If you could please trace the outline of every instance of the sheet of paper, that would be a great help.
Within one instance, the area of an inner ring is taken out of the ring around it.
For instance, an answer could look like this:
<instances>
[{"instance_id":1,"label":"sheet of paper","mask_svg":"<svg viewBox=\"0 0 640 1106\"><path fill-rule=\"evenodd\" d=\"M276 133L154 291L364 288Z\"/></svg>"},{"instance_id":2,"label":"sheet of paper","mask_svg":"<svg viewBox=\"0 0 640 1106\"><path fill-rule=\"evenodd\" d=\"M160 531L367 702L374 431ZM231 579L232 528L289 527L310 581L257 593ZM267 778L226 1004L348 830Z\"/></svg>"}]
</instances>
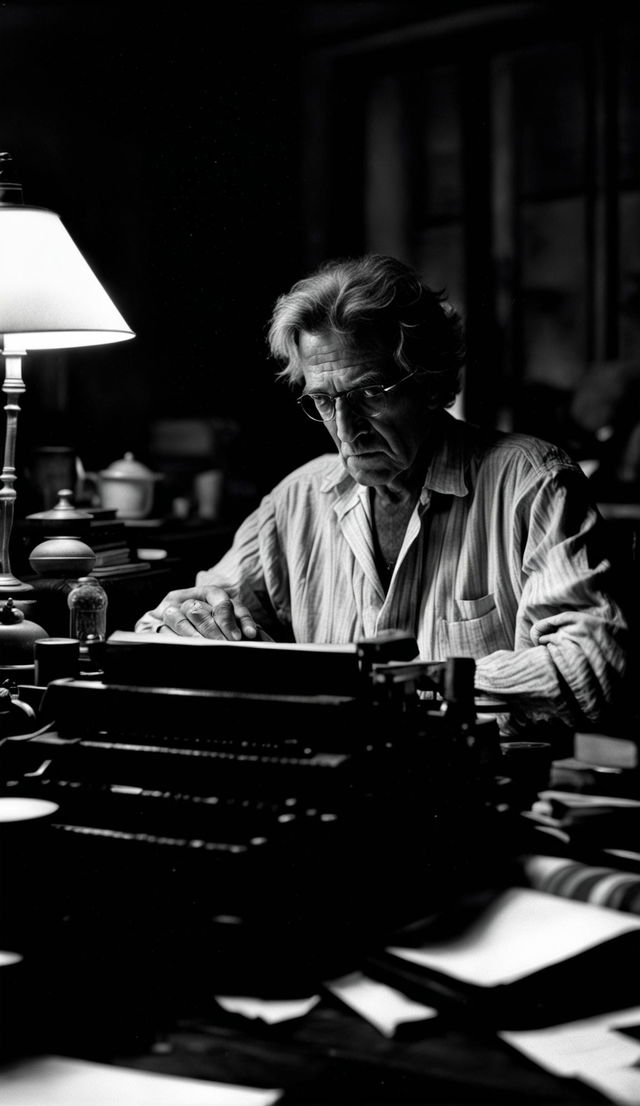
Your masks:
<instances>
[{"instance_id":1,"label":"sheet of paper","mask_svg":"<svg viewBox=\"0 0 640 1106\"><path fill-rule=\"evenodd\" d=\"M250 1018L259 1018L270 1024L274 1024L303 1016L311 1010L319 1001L319 994L290 1000L267 1000L250 996L215 996L217 1003L227 1011Z\"/></svg>"},{"instance_id":2,"label":"sheet of paper","mask_svg":"<svg viewBox=\"0 0 640 1106\"><path fill-rule=\"evenodd\" d=\"M640 1006L633 1008L604 1014L562 1025L535 1030L519 1031L501 1031L499 1037L545 1069L561 1076L576 1077L598 1089L623 1106L637 1106L640 1098L640 1042L617 1031L626 1025L633 1026L640 1024Z\"/></svg>"},{"instance_id":3,"label":"sheet of paper","mask_svg":"<svg viewBox=\"0 0 640 1106\"><path fill-rule=\"evenodd\" d=\"M400 1024L430 1019L438 1015L438 1011L432 1007L413 1002L391 987L368 978L360 972L356 972L325 983L326 988L373 1025L385 1036L391 1037Z\"/></svg>"},{"instance_id":4,"label":"sheet of paper","mask_svg":"<svg viewBox=\"0 0 640 1106\"><path fill-rule=\"evenodd\" d=\"M258 652L271 649L275 652L288 652L294 655L315 655L328 654L356 658L358 646L350 644L345 645L321 643L300 643L246 640L235 642L199 637L183 637L171 635L160 635L153 631L114 630L109 636L107 644L133 644L138 646L146 642L150 644L165 646L179 644L194 647L204 646L210 648L228 650L229 646L248 652Z\"/></svg>"},{"instance_id":5,"label":"sheet of paper","mask_svg":"<svg viewBox=\"0 0 640 1106\"><path fill-rule=\"evenodd\" d=\"M593 1086L621 1106L637 1106L640 1101L640 1067L617 1067L605 1071L593 1072L582 1077L583 1081Z\"/></svg>"},{"instance_id":6,"label":"sheet of paper","mask_svg":"<svg viewBox=\"0 0 640 1106\"><path fill-rule=\"evenodd\" d=\"M392 947L388 951L406 960L469 983L488 986L511 982L584 951L623 933L640 929L640 918L611 909L571 900L527 888L512 888L502 893L460 934L448 940L431 943L415 949Z\"/></svg>"},{"instance_id":7,"label":"sheet of paper","mask_svg":"<svg viewBox=\"0 0 640 1106\"><path fill-rule=\"evenodd\" d=\"M4 1065L0 1070L0 1102L5 1106L120 1106L269 1106L282 1096L282 1090L267 1090L146 1072L55 1056L43 1056Z\"/></svg>"}]
</instances>

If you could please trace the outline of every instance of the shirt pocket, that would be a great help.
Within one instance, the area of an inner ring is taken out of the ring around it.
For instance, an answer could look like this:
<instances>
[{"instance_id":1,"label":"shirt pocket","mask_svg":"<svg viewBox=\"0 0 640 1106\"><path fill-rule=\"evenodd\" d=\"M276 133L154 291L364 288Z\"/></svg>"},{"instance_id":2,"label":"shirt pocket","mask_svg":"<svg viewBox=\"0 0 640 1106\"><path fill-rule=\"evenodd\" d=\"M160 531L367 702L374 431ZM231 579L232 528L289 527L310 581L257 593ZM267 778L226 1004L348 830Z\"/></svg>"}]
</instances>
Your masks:
<instances>
[{"instance_id":1,"label":"shirt pocket","mask_svg":"<svg viewBox=\"0 0 640 1106\"><path fill-rule=\"evenodd\" d=\"M451 657L458 656L480 658L500 649L510 649L513 645L507 640L492 593L476 599L459 599L454 601L460 618L453 620L441 619L440 630L441 648L444 656Z\"/></svg>"}]
</instances>

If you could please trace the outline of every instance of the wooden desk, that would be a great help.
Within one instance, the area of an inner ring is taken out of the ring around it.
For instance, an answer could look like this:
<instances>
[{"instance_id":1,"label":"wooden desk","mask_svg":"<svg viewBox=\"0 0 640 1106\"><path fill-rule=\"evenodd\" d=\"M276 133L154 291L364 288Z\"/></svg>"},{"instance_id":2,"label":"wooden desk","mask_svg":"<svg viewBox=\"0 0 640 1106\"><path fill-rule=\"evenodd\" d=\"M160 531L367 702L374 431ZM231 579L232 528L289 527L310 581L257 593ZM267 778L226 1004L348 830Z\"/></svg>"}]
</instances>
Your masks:
<instances>
[{"instance_id":1,"label":"wooden desk","mask_svg":"<svg viewBox=\"0 0 640 1106\"><path fill-rule=\"evenodd\" d=\"M437 1021L420 1023L391 1041L335 1000L323 997L317 1006L303 1018L271 1026L211 1008L190 1020L160 1028L156 1041L144 1049L133 1040L129 1049L119 1052L108 1048L63 1053L131 1069L254 1087L282 1089L281 1106L336 1106L381 1104L415 1106L434 1104L508 1106L537 1103L552 1106L582 1106L609 1101L578 1080L557 1078L534 1065L478 1026L470 1027ZM90 1020L93 1012L86 1010L82 1017ZM116 1020L127 1013L114 1011Z\"/></svg>"},{"instance_id":2,"label":"wooden desk","mask_svg":"<svg viewBox=\"0 0 640 1106\"><path fill-rule=\"evenodd\" d=\"M149 979L132 966L125 985L110 992L100 975L101 949L96 947L95 968L57 993L42 993L42 976L36 971L31 986L26 988L24 1019L30 1030L29 1045L33 1055L65 1055L137 1070L251 1087L283 1089L280 1106L457 1106L581 1106L610 1100L577 1079L556 1077L531 1062L499 1039L489 1026L453 1013L404 1026L389 1039L317 983L318 1004L302 1017L274 1025L227 1012L215 1000L215 982L200 978L197 996L183 1003L178 1014L173 1002L171 977L181 976L184 949L177 945L173 962ZM124 917L121 932L113 934L114 944L126 958L127 925Z\"/></svg>"}]
</instances>

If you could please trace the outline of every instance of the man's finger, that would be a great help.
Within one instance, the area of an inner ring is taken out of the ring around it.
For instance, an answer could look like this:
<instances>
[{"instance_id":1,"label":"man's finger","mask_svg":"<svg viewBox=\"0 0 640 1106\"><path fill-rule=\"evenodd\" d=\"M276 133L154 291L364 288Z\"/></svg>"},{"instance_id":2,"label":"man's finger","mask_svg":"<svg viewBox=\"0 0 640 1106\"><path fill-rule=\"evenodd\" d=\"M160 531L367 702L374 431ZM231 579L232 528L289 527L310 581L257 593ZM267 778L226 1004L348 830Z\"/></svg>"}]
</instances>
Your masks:
<instances>
[{"instance_id":1,"label":"man's finger","mask_svg":"<svg viewBox=\"0 0 640 1106\"><path fill-rule=\"evenodd\" d=\"M220 640L225 639L225 635L222 629L218 626L212 609L206 602L199 600L191 600L183 604L183 610L186 616L196 629L198 634L211 639Z\"/></svg>"},{"instance_id":2,"label":"man's finger","mask_svg":"<svg viewBox=\"0 0 640 1106\"><path fill-rule=\"evenodd\" d=\"M163 613L164 620L167 626L177 634L181 636L198 636L198 631L193 625L190 620L180 607L168 606Z\"/></svg>"},{"instance_id":3,"label":"man's finger","mask_svg":"<svg viewBox=\"0 0 640 1106\"><path fill-rule=\"evenodd\" d=\"M247 615L248 616L242 616L239 620L241 630L244 637L252 640L257 638L258 634L256 624L251 616Z\"/></svg>"}]
</instances>

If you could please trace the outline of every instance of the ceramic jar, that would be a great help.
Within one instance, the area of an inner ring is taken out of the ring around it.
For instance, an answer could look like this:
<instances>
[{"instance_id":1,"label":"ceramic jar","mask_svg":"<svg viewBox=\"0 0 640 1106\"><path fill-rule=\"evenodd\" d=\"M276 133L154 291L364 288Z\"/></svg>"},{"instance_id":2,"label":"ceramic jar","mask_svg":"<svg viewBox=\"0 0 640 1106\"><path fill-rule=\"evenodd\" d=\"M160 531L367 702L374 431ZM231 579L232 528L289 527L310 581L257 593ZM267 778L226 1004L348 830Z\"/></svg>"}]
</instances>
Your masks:
<instances>
[{"instance_id":1,"label":"ceramic jar","mask_svg":"<svg viewBox=\"0 0 640 1106\"><path fill-rule=\"evenodd\" d=\"M161 478L136 459L131 452L127 452L122 459L114 462L99 473L99 487L101 503L104 508L115 509L119 517L134 519L147 517L150 513L153 505L155 483Z\"/></svg>"}]
</instances>

